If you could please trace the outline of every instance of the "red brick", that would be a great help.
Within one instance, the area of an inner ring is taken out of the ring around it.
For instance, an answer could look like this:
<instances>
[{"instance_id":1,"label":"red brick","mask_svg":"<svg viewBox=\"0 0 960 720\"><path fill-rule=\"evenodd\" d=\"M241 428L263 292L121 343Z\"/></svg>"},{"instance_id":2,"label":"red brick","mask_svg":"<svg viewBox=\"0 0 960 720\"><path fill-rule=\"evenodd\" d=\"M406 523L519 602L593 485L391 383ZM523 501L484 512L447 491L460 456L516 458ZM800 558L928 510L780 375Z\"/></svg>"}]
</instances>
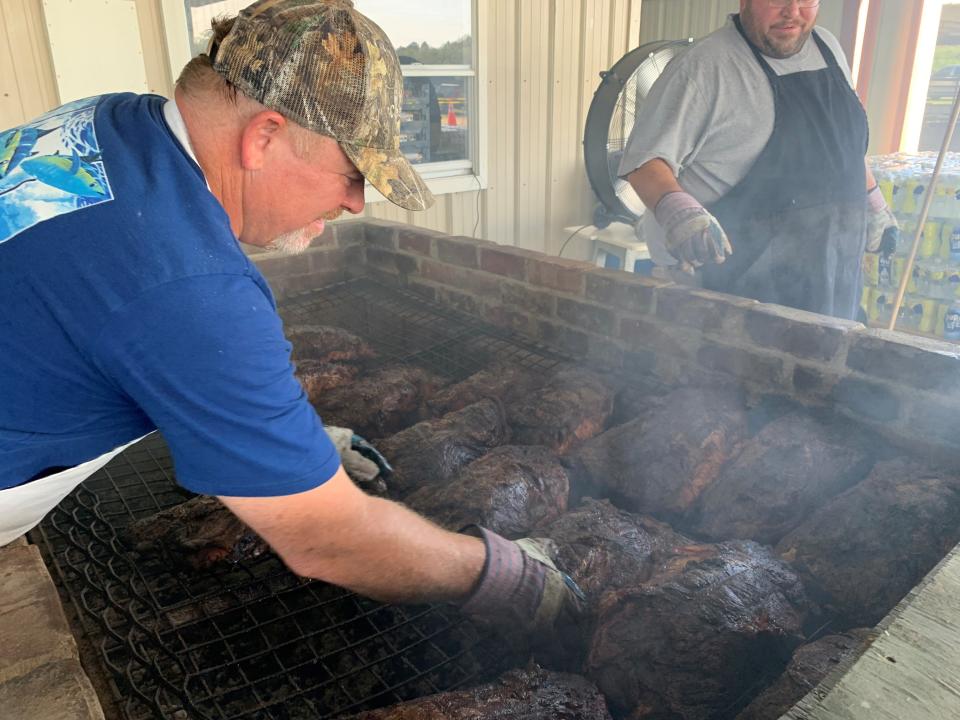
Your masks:
<instances>
[{"instance_id":1,"label":"red brick","mask_svg":"<svg viewBox=\"0 0 960 720\"><path fill-rule=\"evenodd\" d=\"M513 308L500 305L487 306L482 313L483 319L499 327L515 331L530 337L535 337L535 327L534 320L528 315Z\"/></svg>"},{"instance_id":2,"label":"red brick","mask_svg":"<svg viewBox=\"0 0 960 720\"><path fill-rule=\"evenodd\" d=\"M340 247L344 247L361 243L365 240L365 230L367 221L361 220L352 220L332 223L327 226L333 230L336 237L337 243Z\"/></svg>"},{"instance_id":3,"label":"red brick","mask_svg":"<svg viewBox=\"0 0 960 720\"><path fill-rule=\"evenodd\" d=\"M557 298L557 316L572 325L603 335L610 335L616 333L616 318L613 310L602 306L581 302L567 298Z\"/></svg>"},{"instance_id":4,"label":"red brick","mask_svg":"<svg viewBox=\"0 0 960 720\"><path fill-rule=\"evenodd\" d=\"M678 358L691 357L695 352L698 340L685 337L683 333L672 329L668 329L661 324L646 318L629 317L621 319L620 328L620 338L625 341L631 350L651 352L660 355Z\"/></svg>"},{"instance_id":5,"label":"red brick","mask_svg":"<svg viewBox=\"0 0 960 720\"><path fill-rule=\"evenodd\" d=\"M544 259L529 259L527 267L527 279L532 284L574 294L582 295L584 291L584 274L590 267L584 264L560 259L542 258Z\"/></svg>"},{"instance_id":6,"label":"red brick","mask_svg":"<svg viewBox=\"0 0 960 720\"><path fill-rule=\"evenodd\" d=\"M403 228L398 233L398 247L402 250L415 253L426 256L431 256L433 233L428 234L422 230Z\"/></svg>"},{"instance_id":7,"label":"red brick","mask_svg":"<svg viewBox=\"0 0 960 720\"><path fill-rule=\"evenodd\" d=\"M669 322L699 329L705 332L722 333L725 322L734 322L738 318L742 318L748 308L758 305L757 301L724 294L678 286L669 286L656 289L656 316Z\"/></svg>"},{"instance_id":8,"label":"red brick","mask_svg":"<svg viewBox=\"0 0 960 720\"><path fill-rule=\"evenodd\" d=\"M537 321L537 335L545 344L552 346L565 353L578 357L584 357L588 353L590 339L586 333L557 324L545 321Z\"/></svg>"},{"instance_id":9,"label":"red brick","mask_svg":"<svg viewBox=\"0 0 960 720\"><path fill-rule=\"evenodd\" d=\"M585 297L596 302L639 314L651 312L654 306L655 289L669 285L667 282L617 271L597 269L586 273L586 282Z\"/></svg>"},{"instance_id":10,"label":"red brick","mask_svg":"<svg viewBox=\"0 0 960 720\"><path fill-rule=\"evenodd\" d=\"M437 256L441 261L464 267L473 268L479 267L478 259L477 244L471 240L460 240L446 237L436 239Z\"/></svg>"},{"instance_id":11,"label":"red brick","mask_svg":"<svg viewBox=\"0 0 960 720\"><path fill-rule=\"evenodd\" d=\"M486 297L500 299L500 280L484 273L437 262L431 260L423 259L420 264L420 273L422 277L457 290L466 290Z\"/></svg>"},{"instance_id":12,"label":"red brick","mask_svg":"<svg viewBox=\"0 0 960 720\"><path fill-rule=\"evenodd\" d=\"M331 247L307 253L304 256L308 263L308 268L310 272L323 272L333 270L338 270L344 267L346 263L346 250L339 248Z\"/></svg>"},{"instance_id":13,"label":"red brick","mask_svg":"<svg viewBox=\"0 0 960 720\"><path fill-rule=\"evenodd\" d=\"M557 298L554 294L533 290L523 284L503 281L501 287L501 295L504 305L513 306L521 310L545 317L553 317Z\"/></svg>"},{"instance_id":14,"label":"red brick","mask_svg":"<svg viewBox=\"0 0 960 720\"><path fill-rule=\"evenodd\" d=\"M365 228L365 240L367 245L387 250L395 250L398 225L379 221L368 221Z\"/></svg>"},{"instance_id":15,"label":"red brick","mask_svg":"<svg viewBox=\"0 0 960 720\"><path fill-rule=\"evenodd\" d=\"M526 275L526 265L528 258L524 256L523 251L507 249L480 248L480 267L485 271L518 280L524 280Z\"/></svg>"}]
</instances>

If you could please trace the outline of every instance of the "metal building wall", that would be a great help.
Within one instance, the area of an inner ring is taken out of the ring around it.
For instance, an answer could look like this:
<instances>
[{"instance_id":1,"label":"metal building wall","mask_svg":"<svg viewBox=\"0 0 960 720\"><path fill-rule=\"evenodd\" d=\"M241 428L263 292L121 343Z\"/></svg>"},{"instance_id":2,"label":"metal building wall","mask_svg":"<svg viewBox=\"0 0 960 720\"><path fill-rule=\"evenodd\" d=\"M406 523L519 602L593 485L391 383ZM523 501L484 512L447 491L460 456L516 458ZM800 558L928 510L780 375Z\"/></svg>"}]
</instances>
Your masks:
<instances>
[{"instance_id":1,"label":"metal building wall","mask_svg":"<svg viewBox=\"0 0 960 720\"><path fill-rule=\"evenodd\" d=\"M640 36L641 43L663 40L672 40L701 37L723 25L728 14L738 12L740 4L739 0L644 0ZM839 0L821 3L817 23L838 36L843 14L843 2Z\"/></svg>"},{"instance_id":2,"label":"metal building wall","mask_svg":"<svg viewBox=\"0 0 960 720\"><path fill-rule=\"evenodd\" d=\"M599 81L599 74L636 45L640 34L641 0L481 0L486 6L479 32L486 49L485 80L489 99L484 121L488 123L487 172L488 188L437 197L437 205L426 213L405 212L383 202L368 205L367 216L402 221L447 232L491 239L501 243L556 253L567 234L562 228L589 223L594 202L584 170L582 155L582 133L589 105Z\"/></svg>"},{"instance_id":3,"label":"metal building wall","mask_svg":"<svg viewBox=\"0 0 960 720\"><path fill-rule=\"evenodd\" d=\"M51 60L41 0L1 0L0 5L0 130L16 125L57 105L58 99L54 71Z\"/></svg>"}]
</instances>

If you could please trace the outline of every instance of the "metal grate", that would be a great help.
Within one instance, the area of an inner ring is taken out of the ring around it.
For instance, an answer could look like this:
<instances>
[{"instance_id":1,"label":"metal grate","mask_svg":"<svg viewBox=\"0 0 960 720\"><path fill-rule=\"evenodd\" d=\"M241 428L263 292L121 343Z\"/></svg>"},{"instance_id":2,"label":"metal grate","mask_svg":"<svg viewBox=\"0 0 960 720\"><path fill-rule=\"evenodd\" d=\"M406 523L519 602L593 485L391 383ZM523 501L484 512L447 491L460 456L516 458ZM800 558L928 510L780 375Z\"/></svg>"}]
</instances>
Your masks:
<instances>
[{"instance_id":1,"label":"metal grate","mask_svg":"<svg viewBox=\"0 0 960 720\"><path fill-rule=\"evenodd\" d=\"M74 492L32 533L68 602L74 605L110 679L122 712L130 720L146 718L293 720L324 718L389 704L483 680L500 672L512 662L496 639L483 634L448 605L403 607L378 604L331 585L297 578L271 553L239 564L186 573L161 557L133 557L117 535L127 524L192 497L176 485L167 447L157 434L128 449ZM280 310L286 324L330 324L347 328L372 344L386 361L416 364L457 381L499 360L526 368L547 370L565 359L552 351L427 302L412 293L391 290L362 279L306 293L284 303Z\"/></svg>"}]
</instances>

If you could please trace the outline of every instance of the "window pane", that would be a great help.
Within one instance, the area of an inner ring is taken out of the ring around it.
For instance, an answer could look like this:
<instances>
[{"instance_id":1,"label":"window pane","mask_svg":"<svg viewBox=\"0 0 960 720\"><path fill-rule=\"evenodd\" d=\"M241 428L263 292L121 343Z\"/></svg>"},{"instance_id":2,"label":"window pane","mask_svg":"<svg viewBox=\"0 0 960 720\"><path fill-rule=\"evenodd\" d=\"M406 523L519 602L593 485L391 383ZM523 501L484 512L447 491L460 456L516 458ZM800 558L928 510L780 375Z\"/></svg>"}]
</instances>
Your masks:
<instances>
[{"instance_id":1,"label":"window pane","mask_svg":"<svg viewBox=\"0 0 960 720\"><path fill-rule=\"evenodd\" d=\"M470 146L469 99L469 90L472 79L467 77L404 77L404 97L401 127L401 150L412 163L416 164L468 159Z\"/></svg>"},{"instance_id":2,"label":"window pane","mask_svg":"<svg viewBox=\"0 0 960 720\"><path fill-rule=\"evenodd\" d=\"M211 36L211 20L216 17L223 16L229 17L236 16L241 10L249 5L252 0L184 0L191 46L191 55L195 57L201 53L205 52Z\"/></svg>"},{"instance_id":3,"label":"window pane","mask_svg":"<svg viewBox=\"0 0 960 720\"><path fill-rule=\"evenodd\" d=\"M472 65L471 28L471 0L420 0L416 3L402 2L395 0L355 0L355 7L379 25L393 42L398 54L405 63Z\"/></svg>"},{"instance_id":4,"label":"window pane","mask_svg":"<svg viewBox=\"0 0 960 720\"><path fill-rule=\"evenodd\" d=\"M954 99L960 86L960 5L944 3L942 12L940 30L934 57L933 71L930 81L926 106L919 144L919 151L938 151L942 145ZM954 136L950 150L955 151L960 150L960 134Z\"/></svg>"}]
</instances>

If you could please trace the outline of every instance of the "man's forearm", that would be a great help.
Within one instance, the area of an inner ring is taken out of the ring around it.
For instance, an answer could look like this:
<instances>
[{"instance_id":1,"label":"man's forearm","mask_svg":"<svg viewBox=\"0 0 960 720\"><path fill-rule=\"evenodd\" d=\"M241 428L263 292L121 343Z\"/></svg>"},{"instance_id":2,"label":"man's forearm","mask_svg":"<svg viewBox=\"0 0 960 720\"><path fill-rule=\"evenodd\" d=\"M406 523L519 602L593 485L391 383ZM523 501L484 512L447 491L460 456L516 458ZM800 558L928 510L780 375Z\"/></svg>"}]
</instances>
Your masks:
<instances>
[{"instance_id":1,"label":"man's forearm","mask_svg":"<svg viewBox=\"0 0 960 720\"><path fill-rule=\"evenodd\" d=\"M645 163L628 175L627 179L646 207L652 211L665 194L672 192L683 192L677 180L670 167L664 160L657 158Z\"/></svg>"},{"instance_id":2,"label":"man's forearm","mask_svg":"<svg viewBox=\"0 0 960 720\"><path fill-rule=\"evenodd\" d=\"M226 505L268 542L294 572L338 585L375 599L392 602L459 601L469 594L480 575L485 559L483 542L477 538L446 531L399 504L360 492L342 470L320 488L285 498L220 498Z\"/></svg>"}]
</instances>

